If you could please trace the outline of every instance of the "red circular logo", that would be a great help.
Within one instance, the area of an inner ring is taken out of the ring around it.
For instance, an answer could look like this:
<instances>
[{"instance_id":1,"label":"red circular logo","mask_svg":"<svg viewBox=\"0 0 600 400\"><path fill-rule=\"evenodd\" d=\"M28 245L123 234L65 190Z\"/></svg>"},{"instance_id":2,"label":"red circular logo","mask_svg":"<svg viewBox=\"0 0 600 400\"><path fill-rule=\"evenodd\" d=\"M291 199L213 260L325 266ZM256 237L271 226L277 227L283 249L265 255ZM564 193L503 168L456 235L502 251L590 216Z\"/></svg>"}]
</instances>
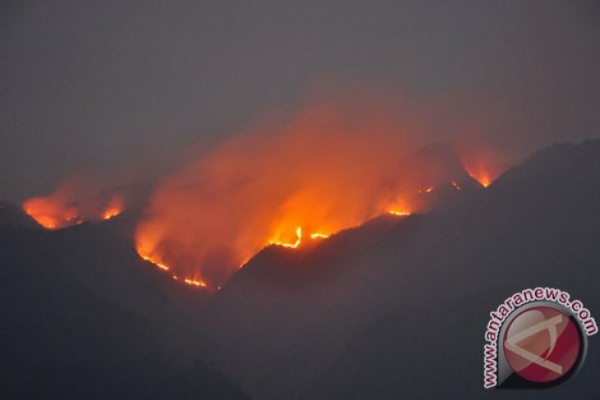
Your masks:
<instances>
[{"instance_id":1,"label":"red circular logo","mask_svg":"<svg viewBox=\"0 0 600 400\"><path fill-rule=\"evenodd\" d=\"M546 306L539 306L529 308L521 312L511 321L504 334L503 344L506 360L514 372L528 381L542 383L552 382L564 376L577 366L582 350L582 341L578 327L569 316L557 309Z\"/></svg>"}]
</instances>

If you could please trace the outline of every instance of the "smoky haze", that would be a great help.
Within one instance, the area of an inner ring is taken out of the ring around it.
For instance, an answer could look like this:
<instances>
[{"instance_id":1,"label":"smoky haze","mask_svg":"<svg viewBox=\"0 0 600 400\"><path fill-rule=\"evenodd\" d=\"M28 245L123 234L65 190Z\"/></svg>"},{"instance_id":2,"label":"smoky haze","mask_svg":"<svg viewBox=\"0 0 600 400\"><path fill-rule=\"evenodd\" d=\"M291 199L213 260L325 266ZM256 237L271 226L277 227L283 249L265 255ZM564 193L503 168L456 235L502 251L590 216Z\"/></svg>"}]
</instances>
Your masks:
<instances>
[{"instance_id":1,"label":"smoky haze","mask_svg":"<svg viewBox=\"0 0 600 400\"><path fill-rule=\"evenodd\" d=\"M596 136L600 115L600 11L596 2L404 2L400 1L290 2L205 2L61 1L48 2L10 1L0 4L0 88L0 134L0 199L19 201L36 194L50 192L66 174L94 171L103 185L150 179L175 169L190 145L200 152L270 112L292 112L312 94L355 87L385 88L387 94L436 111L428 117L433 127L423 141L474 131L512 162L554 141L571 141Z\"/></svg>"},{"instance_id":2,"label":"smoky haze","mask_svg":"<svg viewBox=\"0 0 600 400\"><path fill-rule=\"evenodd\" d=\"M161 182L151 200L143 222L138 227L136 234L137 250L142 257L171 267L180 276L192 276L214 289L263 248L271 244L296 247L319 237L326 237L343 229L357 226L374 217L392 212L405 213L424 211L412 198L417 191L438 183L441 174L432 167L416 169L414 163L399 163L401 157L421 133L427 133L427 129L408 115L391 117L392 113L373 101L332 101L307 107L282 124L264 122L225 141L212 151Z\"/></svg>"}]
</instances>

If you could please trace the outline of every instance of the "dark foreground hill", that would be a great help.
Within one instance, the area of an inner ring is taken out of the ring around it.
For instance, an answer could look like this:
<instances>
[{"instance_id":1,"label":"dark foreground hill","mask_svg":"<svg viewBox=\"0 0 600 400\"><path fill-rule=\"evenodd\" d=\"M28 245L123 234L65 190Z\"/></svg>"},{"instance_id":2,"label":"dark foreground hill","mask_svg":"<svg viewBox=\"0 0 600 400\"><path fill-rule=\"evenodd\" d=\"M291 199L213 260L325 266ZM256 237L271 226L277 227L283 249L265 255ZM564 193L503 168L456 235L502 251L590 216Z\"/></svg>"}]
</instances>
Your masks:
<instances>
[{"instance_id":1,"label":"dark foreground hill","mask_svg":"<svg viewBox=\"0 0 600 400\"><path fill-rule=\"evenodd\" d=\"M15 227L25 227L31 229L40 229L41 227L17 205L9 202L0 201L0 226L4 227L8 226Z\"/></svg>"},{"instance_id":2,"label":"dark foreground hill","mask_svg":"<svg viewBox=\"0 0 600 400\"><path fill-rule=\"evenodd\" d=\"M304 253L271 248L258 257L220 292L203 314L204 355L234 378L256 398L354 399L439 398L539 398L540 392L485 392L483 388L483 336L490 313L510 294L529 287L548 286L567 290L597 314L600 310L600 141L589 141L579 145L556 145L544 150L506 174L486 190L442 212L392 221L379 221L335 237ZM543 393L544 398L600 398L600 344L592 336L587 360L580 372L567 383Z\"/></svg>"},{"instance_id":3,"label":"dark foreground hill","mask_svg":"<svg viewBox=\"0 0 600 400\"><path fill-rule=\"evenodd\" d=\"M134 251L106 228L86 224L55 232L11 226L0 227L1 334L0 389L2 399L173 399L241 399L246 397L231 380L210 368L191 354L184 356L185 324L181 315L190 313L187 307L203 302L198 292L179 286L136 257Z\"/></svg>"},{"instance_id":4,"label":"dark foreground hill","mask_svg":"<svg viewBox=\"0 0 600 400\"><path fill-rule=\"evenodd\" d=\"M446 149L437 145L415 155L427 163L440 159L439 169L446 170L428 214L405 217L382 217L299 250L269 247L255 257L212 298L200 291L177 283L135 254L131 237L136 221L135 211L98 224L84 224L53 232L43 231L16 207L7 204L0 208L0 266L2 337L0 398L155 398L200 399L245 398L238 386L255 399L386 399L409 398L438 399L517 398L600 399L600 345L596 337L590 338L589 354L581 371L564 385L545 391L483 391L483 335L490 313L510 294L528 287L549 286L569 291L597 316L600 310L600 140L574 145L553 145L506 173L485 191L476 185ZM463 190L457 191L447 180L455 178Z\"/></svg>"}]
</instances>

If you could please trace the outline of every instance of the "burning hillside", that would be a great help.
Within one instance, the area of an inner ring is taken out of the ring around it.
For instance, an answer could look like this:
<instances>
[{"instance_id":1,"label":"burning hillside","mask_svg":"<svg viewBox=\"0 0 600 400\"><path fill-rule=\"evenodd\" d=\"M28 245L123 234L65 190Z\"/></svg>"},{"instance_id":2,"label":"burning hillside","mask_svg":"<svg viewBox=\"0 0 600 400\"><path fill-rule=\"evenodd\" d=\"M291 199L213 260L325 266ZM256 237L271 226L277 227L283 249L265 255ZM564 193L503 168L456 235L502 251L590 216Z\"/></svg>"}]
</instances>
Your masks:
<instances>
[{"instance_id":1,"label":"burning hillside","mask_svg":"<svg viewBox=\"0 0 600 400\"><path fill-rule=\"evenodd\" d=\"M76 195L76 186L73 182L68 181L61 184L54 193L47 196L34 197L25 201L22 206L24 211L43 227L51 230L63 228L81 223L85 221L91 221L106 220L120 214L124 208L124 200L121 195L115 194L108 196L107 195L91 198L78 199Z\"/></svg>"},{"instance_id":2,"label":"burning hillside","mask_svg":"<svg viewBox=\"0 0 600 400\"><path fill-rule=\"evenodd\" d=\"M476 147L468 146L463 143L459 150L461 160L463 168L467 171L470 176L477 181L484 187L490 186L509 166L501 162L498 153L488 146L480 144Z\"/></svg>"},{"instance_id":3,"label":"burning hillside","mask_svg":"<svg viewBox=\"0 0 600 400\"><path fill-rule=\"evenodd\" d=\"M356 114L336 105L327 104L301 111L277 129L255 129L236 136L223 143L211 153L164 180L150 201L145 218L137 225L136 244L139 255L180 280L197 282L199 286L215 290L249 259L266 246L277 245L289 248L301 248L304 244L325 238L341 230L356 226L381 214L392 214L400 217L427 211L436 188L446 186L458 191L465 180L463 167L449 168L447 163L434 160L427 162L403 156L415 145L405 139L419 136L417 126L384 117L378 112Z\"/></svg>"}]
</instances>

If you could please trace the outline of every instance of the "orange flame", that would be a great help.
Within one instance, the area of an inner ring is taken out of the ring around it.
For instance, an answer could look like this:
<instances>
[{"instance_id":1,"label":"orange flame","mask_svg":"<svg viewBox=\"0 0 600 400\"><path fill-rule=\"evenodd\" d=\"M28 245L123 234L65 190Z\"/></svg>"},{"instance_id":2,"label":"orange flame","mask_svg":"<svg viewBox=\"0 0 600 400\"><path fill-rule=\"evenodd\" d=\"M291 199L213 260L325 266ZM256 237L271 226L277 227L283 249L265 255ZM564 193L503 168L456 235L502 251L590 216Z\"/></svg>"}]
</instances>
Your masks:
<instances>
[{"instance_id":1,"label":"orange flame","mask_svg":"<svg viewBox=\"0 0 600 400\"><path fill-rule=\"evenodd\" d=\"M278 241L269 241L269 244L280 246L288 248L296 248L300 245L302 238L302 228L298 226L295 232L297 237L295 242L293 243L285 243Z\"/></svg>"},{"instance_id":2,"label":"orange flame","mask_svg":"<svg viewBox=\"0 0 600 400\"><path fill-rule=\"evenodd\" d=\"M397 216L408 216L412 214L409 212L404 211L390 210L389 213L390 214Z\"/></svg>"},{"instance_id":3,"label":"orange flame","mask_svg":"<svg viewBox=\"0 0 600 400\"><path fill-rule=\"evenodd\" d=\"M167 179L154 195L147 213L149 217L139 223L136 234L136 246L139 254L145 258L173 268L178 275L193 275L211 287L217 287L242 265L264 247L273 244L292 249L301 247L305 234L312 239L324 238L343 229L359 225L370 218L386 213L396 202L397 188L387 183L386 166L395 164L399 151L405 147L403 138L395 133L398 126L385 121L347 121L340 111L326 106L304 111L280 130L270 132L252 131L227 141L207 156L193 163L183 171Z\"/></svg>"},{"instance_id":4,"label":"orange flame","mask_svg":"<svg viewBox=\"0 0 600 400\"><path fill-rule=\"evenodd\" d=\"M420 194L424 193L428 193L427 194L432 192L435 188L435 186L430 186L424 189L420 189L416 192Z\"/></svg>"},{"instance_id":5,"label":"orange flame","mask_svg":"<svg viewBox=\"0 0 600 400\"><path fill-rule=\"evenodd\" d=\"M74 193L74 184L70 181L66 181L59 186L54 193L48 196L33 197L25 201L22 206L23 210L44 228L53 230L72 225L82 222L82 217L78 209L70 203Z\"/></svg>"},{"instance_id":6,"label":"orange flame","mask_svg":"<svg viewBox=\"0 0 600 400\"><path fill-rule=\"evenodd\" d=\"M291 249L300 249L310 239L323 239L342 230L361 225L368 220L381 215L390 214L403 217L422 210L430 200L416 194L425 181L427 194L448 180L445 168L409 164L413 158L401 162L402 156L414 148L405 138L419 137L420 130L415 126L387 118L399 114L349 110L338 104L326 104L302 110L280 128L251 130L230 138L215 149L162 182L152 197L143 219L136 228L136 246L139 254L146 259L166 265L179 276L193 276L209 288L217 288L252 257L268 245L276 245Z\"/></svg>"},{"instance_id":7,"label":"orange flame","mask_svg":"<svg viewBox=\"0 0 600 400\"><path fill-rule=\"evenodd\" d=\"M55 192L48 196L33 197L25 201L22 205L24 211L43 227L50 230L58 229L81 223L86 220L96 221L103 219L109 219L121 213L124 207L124 202L122 197L117 195L112 196L105 207L102 207L102 203L106 203L106 199L98 198L86 199L79 201L75 201L75 187L72 181L68 181L58 186Z\"/></svg>"},{"instance_id":8,"label":"orange flame","mask_svg":"<svg viewBox=\"0 0 600 400\"><path fill-rule=\"evenodd\" d=\"M122 213L124 208L124 204L123 199L119 196L113 196L105 210L102 212L101 217L104 221L112 218Z\"/></svg>"},{"instance_id":9,"label":"orange flame","mask_svg":"<svg viewBox=\"0 0 600 400\"><path fill-rule=\"evenodd\" d=\"M302 237L302 228L298 227L296 230L296 241L293 243L286 243L275 241L270 241L269 244L289 248L297 248L301 245ZM312 233L308 236L312 239L325 239L330 237L330 235L321 233Z\"/></svg>"},{"instance_id":10,"label":"orange flame","mask_svg":"<svg viewBox=\"0 0 600 400\"><path fill-rule=\"evenodd\" d=\"M170 270L170 267L148 256L144 255L138 251L138 255L144 260L149 262L153 264L157 267L161 269L166 271ZM174 275L174 279L177 279L176 275L175 277Z\"/></svg>"},{"instance_id":11,"label":"orange flame","mask_svg":"<svg viewBox=\"0 0 600 400\"><path fill-rule=\"evenodd\" d=\"M507 168L506 164L502 162L499 154L491 149L489 146L480 145L480 147L473 148L471 144L471 148L467 149L464 148L460 150L462 165L463 167L471 177L477 181L485 188L489 187Z\"/></svg>"},{"instance_id":12,"label":"orange flame","mask_svg":"<svg viewBox=\"0 0 600 400\"><path fill-rule=\"evenodd\" d=\"M193 286L208 289L208 284L204 281L200 279L184 278L180 279L178 275L174 274L170 276L177 281L181 281L186 284ZM141 254L138 249L138 255L144 260L152 264L159 269L163 271L170 271L171 269L169 266L159 261L148 256Z\"/></svg>"},{"instance_id":13,"label":"orange flame","mask_svg":"<svg viewBox=\"0 0 600 400\"><path fill-rule=\"evenodd\" d=\"M485 188L489 187L493 181L492 177L488 171L482 168L472 168L471 170L467 170L470 176L477 181Z\"/></svg>"},{"instance_id":14,"label":"orange flame","mask_svg":"<svg viewBox=\"0 0 600 400\"><path fill-rule=\"evenodd\" d=\"M184 283L191 285L198 286L206 288L207 286L207 284L203 281L201 280L187 279L188 278L184 279Z\"/></svg>"},{"instance_id":15,"label":"orange flame","mask_svg":"<svg viewBox=\"0 0 600 400\"><path fill-rule=\"evenodd\" d=\"M81 222L81 218L77 210L64 204L57 198L50 196L48 197L37 197L29 199L23 203L23 210L44 228L52 230L75 224Z\"/></svg>"}]
</instances>

